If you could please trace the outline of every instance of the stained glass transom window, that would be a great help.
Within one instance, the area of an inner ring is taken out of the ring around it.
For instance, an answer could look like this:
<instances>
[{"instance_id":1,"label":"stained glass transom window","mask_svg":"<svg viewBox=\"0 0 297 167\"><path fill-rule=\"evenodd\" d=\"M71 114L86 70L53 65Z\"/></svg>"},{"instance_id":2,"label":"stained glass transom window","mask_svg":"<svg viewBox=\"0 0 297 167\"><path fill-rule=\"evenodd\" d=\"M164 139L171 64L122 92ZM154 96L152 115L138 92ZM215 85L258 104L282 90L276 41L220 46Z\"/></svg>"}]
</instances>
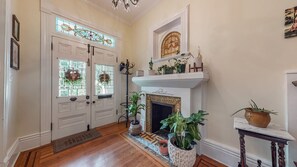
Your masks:
<instances>
[{"instance_id":1,"label":"stained glass transom window","mask_svg":"<svg viewBox=\"0 0 297 167\"><path fill-rule=\"evenodd\" d=\"M95 71L96 69L95 76L95 95L102 95L113 94L114 92L114 66L102 65L96 64Z\"/></svg>"},{"instance_id":2,"label":"stained glass transom window","mask_svg":"<svg viewBox=\"0 0 297 167\"><path fill-rule=\"evenodd\" d=\"M86 96L86 62L69 60L64 60L60 59L59 62L59 97L78 96ZM65 77L66 72L70 69L77 70L80 75L80 77L78 80L72 81L68 80L66 76Z\"/></svg>"},{"instance_id":3,"label":"stained glass transom window","mask_svg":"<svg viewBox=\"0 0 297 167\"><path fill-rule=\"evenodd\" d=\"M161 49L161 58L167 57L171 55L172 54L178 54L180 51L180 40L181 34L179 32L173 31L166 35L162 42Z\"/></svg>"},{"instance_id":4,"label":"stained glass transom window","mask_svg":"<svg viewBox=\"0 0 297 167\"><path fill-rule=\"evenodd\" d=\"M56 31L62 33L72 36L73 36L89 40L100 44L106 46L111 47L115 47L115 39L112 37L102 33L86 27L67 20L56 17Z\"/></svg>"}]
</instances>

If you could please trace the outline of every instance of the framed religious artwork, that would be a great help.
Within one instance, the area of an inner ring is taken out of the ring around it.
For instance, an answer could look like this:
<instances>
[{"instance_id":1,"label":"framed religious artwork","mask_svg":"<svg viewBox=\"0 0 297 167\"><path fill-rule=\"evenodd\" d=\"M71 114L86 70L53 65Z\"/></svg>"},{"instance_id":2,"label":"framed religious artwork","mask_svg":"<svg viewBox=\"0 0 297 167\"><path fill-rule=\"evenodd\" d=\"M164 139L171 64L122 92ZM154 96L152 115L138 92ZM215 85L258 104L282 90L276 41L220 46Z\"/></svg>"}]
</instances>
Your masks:
<instances>
[{"instance_id":1,"label":"framed religious artwork","mask_svg":"<svg viewBox=\"0 0 297 167\"><path fill-rule=\"evenodd\" d=\"M15 39L15 40L19 41L20 39L20 23L16 16L14 14L12 17L12 35Z\"/></svg>"},{"instance_id":2,"label":"framed religious artwork","mask_svg":"<svg viewBox=\"0 0 297 167\"><path fill-rule=\"evenodd\" d=\"M20 66L20 47L16 40L12 38L11 39L11 46L10 50L11 48L10 55L10 67L16 70L19 70Z\"/></svg>"}]
</instances>

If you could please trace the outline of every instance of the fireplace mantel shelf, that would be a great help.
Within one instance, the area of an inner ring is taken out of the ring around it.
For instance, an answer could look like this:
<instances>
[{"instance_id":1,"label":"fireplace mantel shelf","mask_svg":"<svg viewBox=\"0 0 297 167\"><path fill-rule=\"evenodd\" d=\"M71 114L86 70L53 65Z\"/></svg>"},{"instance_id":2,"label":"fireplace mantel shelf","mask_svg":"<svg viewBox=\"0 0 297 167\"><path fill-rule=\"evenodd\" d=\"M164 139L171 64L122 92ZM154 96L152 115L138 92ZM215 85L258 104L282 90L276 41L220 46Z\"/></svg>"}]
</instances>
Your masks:
<instances>
[{"instance_id":1,"label":"fireplace mantel shelf","mask_svg":"<svg viewBox=\"0 0 297 167\"><path fill-rule=\"evenodd\" d=\"M134 77L133 76L132 81L139 86L144 87L162 87L181 88L193 88L200 84L201 82L205 82L209 80L209 75L205 72L194 72L192 73L175 74L161 75L155 75L138 77Z\"/></svg>"}]
</instances>

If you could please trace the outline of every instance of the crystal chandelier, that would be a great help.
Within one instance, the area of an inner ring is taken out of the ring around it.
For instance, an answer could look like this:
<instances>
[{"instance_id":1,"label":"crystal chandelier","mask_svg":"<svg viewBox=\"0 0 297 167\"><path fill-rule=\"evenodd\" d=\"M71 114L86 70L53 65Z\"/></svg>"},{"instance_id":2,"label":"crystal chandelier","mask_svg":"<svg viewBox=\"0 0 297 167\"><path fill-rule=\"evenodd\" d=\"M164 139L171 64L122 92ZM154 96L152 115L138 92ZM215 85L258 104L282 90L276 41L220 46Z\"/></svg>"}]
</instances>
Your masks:
<instances>
[{"instance_id":1,"label":"crystal chandelier","mask_svg":"<svg viewBox=\"0 0 297 167\"><path fill-rule=\"evenodd\" d=\"M135 6L137 6L137 5L139 1L139 0L112 0L112 2L115 8L117 8L119 2L123 2L125 9L128 10L130 6L130 5L129 1Z\"/></svg>"}]
</instances>

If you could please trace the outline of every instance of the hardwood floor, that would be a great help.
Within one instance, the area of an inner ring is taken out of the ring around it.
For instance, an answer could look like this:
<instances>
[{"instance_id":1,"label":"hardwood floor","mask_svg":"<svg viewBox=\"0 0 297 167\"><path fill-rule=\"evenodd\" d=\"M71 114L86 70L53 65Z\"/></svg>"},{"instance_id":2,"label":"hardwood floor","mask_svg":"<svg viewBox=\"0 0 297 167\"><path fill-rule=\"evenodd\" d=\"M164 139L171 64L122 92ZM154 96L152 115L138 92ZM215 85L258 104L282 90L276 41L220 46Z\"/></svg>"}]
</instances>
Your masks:
<instances>
[{"instance_id":1,"label":"hardwood floor","mask_svg":"<svg viewBox=\"0 0 297 167\"><path fill-rule=\"evenodd\" d=\"M58 167L62 166L73 167L128 167L132 166L135 167L161 167L166 165L155 158L156 157L151 156L140 148L124 140L120 133L127 131L127 128L125 128L125 124L121 123L122 124L115 124L98 128L97 129L103 136L93 140L86 143L82 144L61 152L54 154L53 151L52 144L50 144L34 149L27 151L21 153L15 165L17 167ZM205 156L200 156L197 160L195 166L200 167L225 167ZM212 166L205 166L205 164L209 164Z\"/></svg>"}]
</instances>

